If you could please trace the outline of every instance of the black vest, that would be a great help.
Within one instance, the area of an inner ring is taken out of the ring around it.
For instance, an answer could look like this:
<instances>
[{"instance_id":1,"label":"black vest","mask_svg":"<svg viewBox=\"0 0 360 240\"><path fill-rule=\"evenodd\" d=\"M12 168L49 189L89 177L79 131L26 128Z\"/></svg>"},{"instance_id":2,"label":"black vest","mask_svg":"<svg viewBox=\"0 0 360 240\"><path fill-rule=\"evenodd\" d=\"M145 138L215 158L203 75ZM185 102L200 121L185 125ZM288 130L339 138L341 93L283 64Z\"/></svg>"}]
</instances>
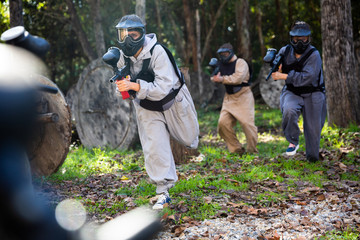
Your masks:
<instances>
[{"instance_id":1,"label":"black vest","mask_svg":"<svg viewBox=\"0 0 360 240\"><path fill-rule=\"evenodd\" d=\"M296 71L297 72L301 72L304 66L305 61L310 57L313 52L317 51L317 49L315 48L310 49L305 55L301 57L299 61L296 61L288 65L286 60L289 55L291 49L291 45L287 45L284 53L284 57L282 63L282 72L287 74L292 70ZM320 91L324 92L325 91L325 87L324 83L320 85L321 74L321 70L318 77L318 86L314 87L315 86L308 86L296 87L292 85L294 84L286 84L286 88L290 91L297 95L298 95L315 92L316 91Z\"/></svg>"},{"instance_id":2,"label":"black vest","mask_svg":"<svg viewBox=\"0 0 360 240\"><path fill-rule=\"evenodd\" d=\"M150 51L152 57L153 50L156 45L161 45L167 54L172 64L176 74L179 79L181 84L178 89L172 89L169 94L162 99L157 101L153 101L145 99L139 101L140 106L148 110L161 112L164 111L164 106L175 98L178 93L185 82L183 75L179 70L177 66L174 58L170 50L160 43L156 43ZM144 80L148 82L153 82L155 78L153 71L149 67L151 57L143 60L143 65L141 71L135 76L131 76L131 81L134 82L138 79ZM130 59L125 57L125 61L126 65L130 67L131 62ZM128 92L135 97L135 91L132 90Z\"/></svg>"},{"instance_id":3,"label":"black vest","mask_svg":"<svg viewBox=\"0 0 360 240\"><path fill-rule=\"evenodd\" d=\"M237 60L227 64L224 64L220 62L220 71L221 75L225 75L227 76L232 75L235 71L236 65L238 58ZM240 83L242 84L232 85L224 84L226 91L229 94L234 94L240 91L243 86L249 86L249 84L247 83Z\"/></svg>"}]
</instances>

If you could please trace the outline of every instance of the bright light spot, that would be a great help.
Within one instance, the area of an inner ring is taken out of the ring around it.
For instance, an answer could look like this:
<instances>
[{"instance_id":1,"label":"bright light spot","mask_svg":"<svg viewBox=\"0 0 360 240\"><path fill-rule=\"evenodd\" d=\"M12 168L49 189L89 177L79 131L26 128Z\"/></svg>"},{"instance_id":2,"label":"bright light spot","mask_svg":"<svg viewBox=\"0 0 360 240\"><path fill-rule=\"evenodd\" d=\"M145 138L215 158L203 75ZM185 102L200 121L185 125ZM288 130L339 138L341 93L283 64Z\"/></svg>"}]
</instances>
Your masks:
<instances>
[{"instance_id":1,"label":"bright light spot","mask_svg":"<svg viewBox=\"0 0 360 240\"><path fill-rule=\"evenodd\" d=\"M156 231L159 226L153 225L158 221L156 213L152 210L148 209L144 207L139 207L128 212L100 226L97 232L97 239L102 240L102 239L111 240L121 240L130 239L137 235L141 231L147 232L148 231L152 231L156 232ZM146 228L153 227L150 229Z\"/></svg>"},{"instance_id":2,"label":"bright light spot","mask_svg":"<svg viewBox=\"0 0 360 240\"><path fill-rule=\"evenodd\" d=\"M227 30L231 32L233 31L233 28L230 26L228 26Z\"/></svg>"},{"instance_id":3,"label":"bright light spot","mask_svg":"<svg viewBox=\"0 0 360 240\"><path fill-rule=\"evenodd\" d=\"M55 215L56 219L60 226L67 230L71 231L75 231L81 228L84 224L86 220L86 211L82 204L79 202L75 200L71 199L67 199L59 203L55 210Z\"/></svg>"}]
</instances>

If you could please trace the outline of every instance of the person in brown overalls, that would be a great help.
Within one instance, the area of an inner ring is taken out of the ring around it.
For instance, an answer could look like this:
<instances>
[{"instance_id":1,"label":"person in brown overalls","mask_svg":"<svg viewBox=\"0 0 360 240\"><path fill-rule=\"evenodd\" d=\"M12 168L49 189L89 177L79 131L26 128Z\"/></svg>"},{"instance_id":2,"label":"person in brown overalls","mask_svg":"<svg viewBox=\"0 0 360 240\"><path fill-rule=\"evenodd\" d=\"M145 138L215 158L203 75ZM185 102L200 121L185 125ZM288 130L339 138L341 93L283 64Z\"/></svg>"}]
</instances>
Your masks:
<instances>
[{"instance_id":1,"label":"person in brown overalls","mask_svg":"<svg viewBox=\"0 0 360 240\"><path fill-rule=\"evenodd\" d=\"M229 43L225 43L217 50L220 60L219 73L212 77L211 80L216 83L220 83L224 84L226 90L218 123L218 133L225 141L229 151L232 153L238 153L241 155L245 152L244 148L237 138L234 128L237 122L239 122L245 134L247 143L246 147L246 152L250 153L257 153L258 151L256 147L258 138L257 133L257 128L254 121L255 117L254 104L254 97L249 85L250 73L248 63L243 59L239 58L234 54L232 45Z\"/></svg>"}]
</instances>

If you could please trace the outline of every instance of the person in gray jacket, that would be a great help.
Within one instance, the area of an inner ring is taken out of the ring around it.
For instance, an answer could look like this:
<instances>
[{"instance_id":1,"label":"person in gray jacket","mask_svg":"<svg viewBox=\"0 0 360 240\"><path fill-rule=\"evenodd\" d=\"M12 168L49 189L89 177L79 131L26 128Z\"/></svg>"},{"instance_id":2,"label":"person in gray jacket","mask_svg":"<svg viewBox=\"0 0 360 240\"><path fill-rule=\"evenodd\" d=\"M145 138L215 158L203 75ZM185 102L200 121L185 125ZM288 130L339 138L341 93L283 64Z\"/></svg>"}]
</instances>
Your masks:
<instances>
[{"instance_id":1,"label":"person in gray jacket","mask_svg":"<svg viewBox=\"0 0 360 240\"><path fill-rule=\"evenodd\" d=\"M197 148L198 143L199 127L195 107L189 91L184 83L184 78L174 62L172 62L166 48L157 43L157 39L155 33L145 34L145 26L142 20L136 15L125 15L119 22L116 27L118 32L118 40L121 51L120 59L118 63L118 67L127 66L130 68L130 77L125 80L117 82L117 87L120 92L127 91L132 92L133 100L136 111L138 130L145 160L145 167L148 175L152 182L156 184L156 191L158 199L153 209L162 209L164 204L170 202L169 189L174 186L178 178L176 172L174 159L171 151L170 140L170 135L181 143L190 148Z\"/></svg>"},{"instance_id":2,"label":"person in gray jacket","mask_svg":"<svg viewBox=\"0 0 360 240\"><path fill-rule=\"evenodd\" d=\"M290 156L295 155L299 147L299 138L300 130L298 124L298 120L301 113L303 116L303 125L306 148L306 158L311 162L319 161L319 152L321 133L326 117L326 106L325 87L323 77L321 56L314 46L310 45L311 37L310 39L311 31L310 27L306 22L300 21L296 21L293 25L290 32L290 44L281 48L278 54L283 54L282 63L279 68L279 71L272 73L273 80L285 80L285 84L280 97L280 107L283 115L282 120L282 128L287 141L290 143L285 154Z\"/></svg>"}]
</instances>

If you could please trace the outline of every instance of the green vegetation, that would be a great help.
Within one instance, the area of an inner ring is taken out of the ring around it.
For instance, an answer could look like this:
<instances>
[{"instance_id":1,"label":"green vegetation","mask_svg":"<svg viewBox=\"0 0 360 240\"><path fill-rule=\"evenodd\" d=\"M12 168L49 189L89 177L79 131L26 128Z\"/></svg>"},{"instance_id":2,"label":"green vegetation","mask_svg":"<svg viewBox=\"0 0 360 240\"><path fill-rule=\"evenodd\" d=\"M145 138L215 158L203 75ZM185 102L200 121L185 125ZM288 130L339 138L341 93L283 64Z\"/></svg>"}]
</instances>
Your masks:
<instances>
[{"instance_id":1,"label":"green vegetation","mask_svg":"<svg viewBox=\"0 0 360 240\"><path fill-rule=\"evenodd\" d=\"M181 224L185 217L197 220L201 220L220 216L230 211L224 204L223 199L229 199L233 204L244 205L255 205L265 207L282 203L290 198L299 196L299 182L307 186L322 188L324 184L333 179L342 180L360 181L360 150L359 146L360 132L360 127L353 125L345 129L325 125L322 133L321 152L324 159L315 163L310 163L305 160L304 153L305 149L303 136L301 136L299 153L293 158L286 158L283 153L288 144L280 131L281 115L279 110L270 109L264 106L256 106L256 123L260 131L258 149L260 154L248 154L241 156L229 153L222 141L217 135L216 130L218 112L211 107L199 111L199 121L202 134L201 143L199 150L204 156L202 161L196 162L190 161L177 167L179 179L175 187L171 189L172 203L161 213L182 217L174 218L176 223ZM123 212L137 206L149 204L149 200L155 196L155 186L149 183L144 167L144 161L141 149L136 149L132 151L122 151L96 148L91 150L80 147L72 147L67 159L58 172L45 180L56 183L69 181L73 184L88 184L88 179L96 176L100 179L106 179L106 174L115 175L110 182L103 181L101 188L101 194L105 195L112 191L115 199L91 198L78 196L90 213L105 217L112 216L117 212ZM359 234L345 231L342 239L355 239ZM338 239L339 232L335 232L323 239ZM242 196L238 199L234 193ZM244 140L244 136L239 135Z\"/></svg>"},{"instance_id":2,"label":"green vegetation","mask_svg":"<svg viewBox=\"0 0 360 240\"><path fill-rule=\"evenodd\" d=\"M359 232L355 232L350 229L346 229L348 230L341 232L343 231L332 231L324 236L323 236L319 238L315 238L315 240L358 240L360 237L360 236Z\"/></svg>"}]
</instances>

